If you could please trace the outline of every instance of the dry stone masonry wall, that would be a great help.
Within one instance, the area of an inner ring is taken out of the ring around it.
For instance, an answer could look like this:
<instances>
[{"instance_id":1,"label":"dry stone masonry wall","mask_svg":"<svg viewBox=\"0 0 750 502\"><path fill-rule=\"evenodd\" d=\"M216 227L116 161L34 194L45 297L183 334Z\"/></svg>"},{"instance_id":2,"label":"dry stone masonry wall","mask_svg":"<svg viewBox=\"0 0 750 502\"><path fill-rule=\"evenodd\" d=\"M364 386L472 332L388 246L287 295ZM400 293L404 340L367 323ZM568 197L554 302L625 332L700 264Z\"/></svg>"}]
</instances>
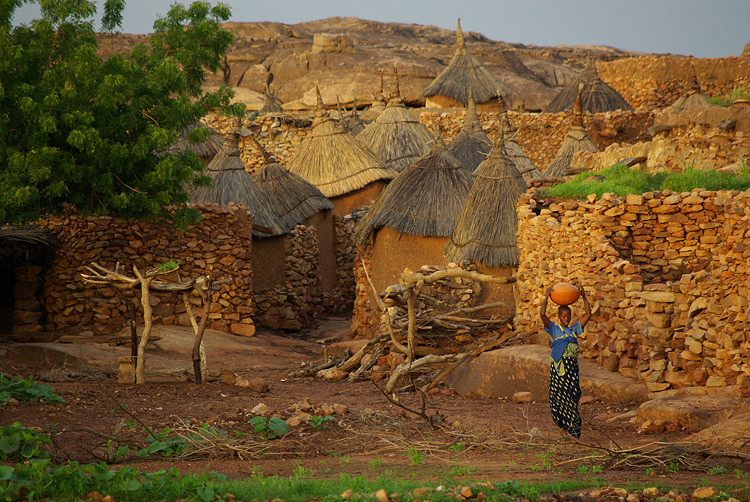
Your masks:
<instances>
[{"instance_id":1,"label":"dry stone masonry wall","mask_svg":"<svg viewBox=\"0 0 750 502\"><path fill-rule=\"evenodd\" d=\"M594 313L581 342L581 353L610 369L645 382L652 391L698 386L728 389L746 396L750 394L750 342L746 329L750 311L750 192L712 192L697 190L687 193L652 193L624 198L607 194L598 200L592 195L588 201L550 202L539 195L536 189L530 189L519 201L519 225L518 240L520 259L518 272L520 300L517 309L517 326L533 334L538 343L548 343L540 326L539 307L546 288L562 280L580 280L589 294ZM573 307L577 314L582 307L579 302Z\"/></svg>"},{"instance_id":2,"label":"dry stone masonry wall","mask_svg":"<svg viewBox=\"0 0 750 502\"><path fill-rule=\"evenodd\" d=\"M329 308L336 313L352 308L355 297L355 261L357 257L357 246L354 239L354 232L357 221L350 215L334 215L336 259L337 288Z\"/></svg>"},{"instance_id":3,"label":"dry stone masonry wall","mask_svg":"<svg viewBox=\"0 0 750 502\"><path fill-rule=\"evenodd\" d=\"M653 110L671 105L682 95L686 94L693 87L694 77L698 79L703 93L713 96L720 96L731 92L736 85L750 88L750 57L732 57L717 59L702 59L668 56L655 57L651 56L632 57L596 64L601 79L618 91L635 110Z\"/></svg>"},{"instance_id":4,"label":"dry stone masonry wall","mask_svg":"<svg viewBox=\"0 0 750 502\"><path fill-rule=\"evenodd\" d=\"M118 262L124 268L124 273L133 277L132 265L137 265L142 272L170 260L180 263L180 277L193 278L207 274L211 266L222 277L232 276L233 282L223 286L211 309L209 327L242 335L252 335L254 331L252 299L252 272L250 264L251 242L251 216L243 206L220 207L207 204L199 207L203 216L203 222L184 233L144 222L135 222L107 217L87 217L73 215L63 219L50 221L47 225L56 235L58 247L45 276L44 303L49 331L74 334L111 335L124 326L128 317L128 307L111 286L97 287L83 283L80 275L90 263L95 262L113 270ZM173 294L154 293L151 300L155 321L160 323L190 325L181 296ZM201 304L198 296L190 298L196 308ZM140 296L127 292L139 305ZM202 316L200 309L195 308L196 314Z\"/></svg>"},{"instance_id":5,"label":"dry stone masonry wall","mask_svg":"<svg viewBox=\"0 0 750 502\"><path fill-rule=\"evenodd\" d=\"M288 236L284 237L284 268L285 282L270 289L255 292L254 297L257 312L255 316L258 324L276 329L291 330L299 330L308 326L324 311L323 299L320 290L320 278L318 274L318 250L317 233L315 228L298 225Z\"/></svg>"}]
</instances>

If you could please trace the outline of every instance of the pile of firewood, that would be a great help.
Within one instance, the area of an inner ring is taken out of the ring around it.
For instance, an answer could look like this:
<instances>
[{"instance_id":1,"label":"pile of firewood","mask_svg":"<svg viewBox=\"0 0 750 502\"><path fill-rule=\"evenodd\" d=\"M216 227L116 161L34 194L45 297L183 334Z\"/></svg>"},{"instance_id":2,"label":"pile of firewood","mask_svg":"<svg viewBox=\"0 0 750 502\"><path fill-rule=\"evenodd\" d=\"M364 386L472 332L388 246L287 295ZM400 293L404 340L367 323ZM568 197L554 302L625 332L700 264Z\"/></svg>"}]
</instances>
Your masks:
<instances>
[{"instance_id":1,"label":"pile of firewood","mask_svg":"<svg viewBox=\"0 0 750 502\"><path fill-rule=\"evenodd\" d=\"M465 359L511 343L517 337L512 326L514 311L513 306L503 302L469 306L459 300L452 302L441 301L430 295L431 287L447 281L461 281L464 286L472 281L499 283L515 283L515 277L499 278L460 268L415 273L409 272L402 274L399 284L388 287L383 293L375 297L382 315L381 334L371 339L354 354L341 360L326 356L321 364L308 366L294 372L289 376L304 376L315 375L326 378L347 378L351 381L366 377L388 379L384 391L390 395L398 385L413 386L424 393L437 385L452 370ZM499 316L480 317L481 312L490 309L505 313ZM384 360L392 370L387 375L382 372ZM374 367L381 370L376 377Z\"/></svg>"}]
</instances>

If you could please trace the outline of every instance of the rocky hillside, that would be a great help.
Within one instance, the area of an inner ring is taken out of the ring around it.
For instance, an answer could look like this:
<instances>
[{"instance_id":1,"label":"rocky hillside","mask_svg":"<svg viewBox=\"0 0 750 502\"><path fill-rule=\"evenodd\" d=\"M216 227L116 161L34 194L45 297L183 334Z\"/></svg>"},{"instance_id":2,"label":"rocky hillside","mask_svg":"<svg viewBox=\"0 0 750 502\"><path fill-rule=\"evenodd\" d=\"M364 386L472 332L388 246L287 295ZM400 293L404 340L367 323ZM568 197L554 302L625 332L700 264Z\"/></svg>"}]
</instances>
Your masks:
<instances>
[{"instance_id":1,"label":"rocky hillside","mask_svg":"<svg viewBox=\"0 0 750 502\"><path fill-rule=\"evenodd\" d=\"M421 92L445 67L452 58L455 48L455 31L415 24L383 23L348 17L337 17L292 25L266 22L231 23L224 25L235 34L235 41L226 57L224 71L212 76L206 85L213 86L226 82L237 88L239 97L251 108L259 108L268 70L275 75L271 87L288 109L307 109L315 105L314 85L319 85L325 104L335 106L338 97L343 104L350 105L355 98L360 106L371 102L379 86L379 71L385 71L385 94L390 94L393 64L398 66L402 93L407 104L418 105L424 104ZM635 54L606 47L539 47L493 41L478 33L464 31L464 38L470 52L512 90L514 109L522 106L528 110L541 110L559 89L578 75L588 54L598 61L610 61ZM121 35L114 41L108 40L102 44L105 51L126 50L146 36Z\"/></svg>"}]
</instances>

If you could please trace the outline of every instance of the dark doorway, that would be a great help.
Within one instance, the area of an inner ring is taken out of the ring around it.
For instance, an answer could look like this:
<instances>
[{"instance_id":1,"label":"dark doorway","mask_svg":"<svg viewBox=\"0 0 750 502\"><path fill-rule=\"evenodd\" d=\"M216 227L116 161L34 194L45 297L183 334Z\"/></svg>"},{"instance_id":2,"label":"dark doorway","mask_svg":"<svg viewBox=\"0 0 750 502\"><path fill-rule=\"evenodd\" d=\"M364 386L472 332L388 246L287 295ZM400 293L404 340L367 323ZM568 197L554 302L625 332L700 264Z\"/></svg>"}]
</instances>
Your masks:
<instances>
[{"instance_id":1,"label":"dark doorway","mask_svg":"<svg viewBox=\"0 0 750 502\"><path fill-rule=\"evenodd\" d=\"M0 267L0 337L4 337L10 335L13 325L14 300L15 278L15 269L12 267Z\"/></svg>"}]
</instances>

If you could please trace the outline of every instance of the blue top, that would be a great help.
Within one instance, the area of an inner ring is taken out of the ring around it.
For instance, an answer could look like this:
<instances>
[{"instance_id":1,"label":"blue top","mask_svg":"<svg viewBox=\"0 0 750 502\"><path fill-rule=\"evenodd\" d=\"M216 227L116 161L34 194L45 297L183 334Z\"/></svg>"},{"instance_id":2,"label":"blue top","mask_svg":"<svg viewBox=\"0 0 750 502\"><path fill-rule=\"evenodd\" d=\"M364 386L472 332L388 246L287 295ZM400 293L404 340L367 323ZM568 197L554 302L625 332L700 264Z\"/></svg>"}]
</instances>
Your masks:
<instances>
[{"instance_id":1,"label":"blue top","mask_svg":"<svg viewBox=\"0 0 750 502\"><path fill-rule=\"evenodd\" d=\"M577 335L584 333L579 321L568 327L561 327L550 321L549 327L545 327L545 331L550 335L551 345L551 356L556 363L559 360L568 344L573 343L578 344Z\"/></svg>"}]
</instances>

